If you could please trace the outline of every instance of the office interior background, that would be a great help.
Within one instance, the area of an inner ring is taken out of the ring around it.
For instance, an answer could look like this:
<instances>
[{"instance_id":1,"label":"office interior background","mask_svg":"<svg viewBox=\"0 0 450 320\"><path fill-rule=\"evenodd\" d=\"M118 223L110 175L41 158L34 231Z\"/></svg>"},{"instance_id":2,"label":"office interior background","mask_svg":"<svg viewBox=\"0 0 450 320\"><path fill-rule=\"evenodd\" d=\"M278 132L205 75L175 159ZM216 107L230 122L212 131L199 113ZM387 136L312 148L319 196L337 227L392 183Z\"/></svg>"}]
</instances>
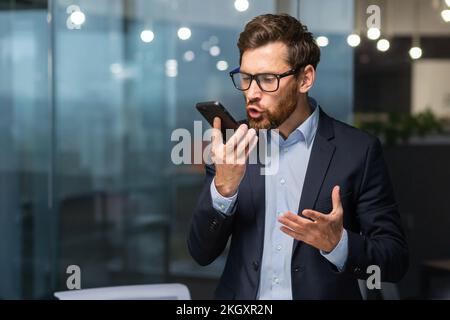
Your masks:
<instances>
[{"instance_id":1,"label":"office interior background","mask_svg":"<svg viewBox=\"0 0 450 320\"><path fill-rule=\"evenodd\" d=\"M297 17L313 32L323 52L316 84L311 94L330 115L377 135L382 141L411 251L410 269L404 279L392 288L395 294L371 293L368 298L431 299L450 299L450 134L450 0L211 0L0 0L0 299L51 299L55 291L66 290L67 266L74 265L81 267L81 288L177 282L188 286L193 299L210 299L224 264L225 254L208 267L198 267L189 255L186 244L187 231L204 175L203 165L173 165L170 156L172 147L171 134L175 128L185 128L193 133L193 121L203 119L194 108L197 101L220 100L237 119L245 117L244 99L234 88L227 73L239 65L239 54L235 43L246 22L258 14L284 12ZM367 32L367 7L379 5L381 17L380 29Z\"/></svg>"}]
</instances>

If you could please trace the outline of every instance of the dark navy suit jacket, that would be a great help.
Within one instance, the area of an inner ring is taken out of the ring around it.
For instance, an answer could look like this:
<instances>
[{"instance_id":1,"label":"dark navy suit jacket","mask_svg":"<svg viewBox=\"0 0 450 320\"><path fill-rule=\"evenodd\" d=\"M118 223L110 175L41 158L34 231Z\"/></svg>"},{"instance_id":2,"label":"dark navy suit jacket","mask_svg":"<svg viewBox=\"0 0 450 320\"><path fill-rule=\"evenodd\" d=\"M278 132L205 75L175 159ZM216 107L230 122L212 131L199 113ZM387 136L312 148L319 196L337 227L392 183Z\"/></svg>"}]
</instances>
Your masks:
<instances>
[{"instance_id":1,"label":"dark navy suit jacket","mask_svg":"<svg viewBox=\"0 0 450 320\"><path fill-rule=\"evenodd\" d=\"M331 118L320 109L319 124L309 160L298 212L308 209L313 209L323 213L328 213L332 211L331 193L334 186L339 184L344 212L344 227L348 233L348 256L344 269L340 272L320 254L319 250L303 242L294 241L291 266L292 294L294 299L360 299L361 295L359 289L357 279L367 279L370 274L366 273L368 266L375 265L380 266L382 282L398 282L406 272L409 258L407 245L401 225L398 209L379 140L371 135ZM215 294L216 299L255 299L258 291L263 250L265 215L265 176L260 174L260 164L248 165L245 175L239 187L235 213L230 218L218 212L213 208L210 192L210 186L215 174L214 166L206 166L206 179L191 224L188 239L188 248L193 258L201 265L207 265L214 261L224 250L231 236L231 241L226 264Z\"/></svg>"}]
</instances>

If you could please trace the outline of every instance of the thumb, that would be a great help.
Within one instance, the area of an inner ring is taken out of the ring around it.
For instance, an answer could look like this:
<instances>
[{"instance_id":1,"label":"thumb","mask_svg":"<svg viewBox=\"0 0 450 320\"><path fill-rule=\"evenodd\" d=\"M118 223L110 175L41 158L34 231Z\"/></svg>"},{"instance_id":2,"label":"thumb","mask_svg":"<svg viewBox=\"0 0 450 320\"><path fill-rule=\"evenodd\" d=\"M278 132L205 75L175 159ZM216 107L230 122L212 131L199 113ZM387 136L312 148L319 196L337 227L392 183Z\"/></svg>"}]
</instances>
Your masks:
<instances>
[{"instance_id":1,"label":"thumb","mask_svg":"<svg viewBox=\"0 0 450 320\"><path fill-rule=\"evenodd\" d=\"M342 206L340 196L340 188L339 186L335 186L333 189L332 194L332 200L333 208L333 212L339 212L339 208L340 209L342 213Z\"/></svg>"}]
</instances>

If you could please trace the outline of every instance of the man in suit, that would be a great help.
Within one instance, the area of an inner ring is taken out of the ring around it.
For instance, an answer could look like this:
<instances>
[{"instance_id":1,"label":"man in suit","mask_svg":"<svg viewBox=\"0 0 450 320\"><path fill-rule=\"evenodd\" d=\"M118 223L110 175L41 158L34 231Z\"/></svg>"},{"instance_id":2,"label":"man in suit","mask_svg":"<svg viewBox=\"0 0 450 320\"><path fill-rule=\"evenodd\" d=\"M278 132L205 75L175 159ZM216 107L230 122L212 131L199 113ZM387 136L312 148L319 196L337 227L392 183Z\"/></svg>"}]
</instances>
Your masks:
<instances>
[{"instance_id":1,"label":"man in suit","mask_svg":"<svg viewBox=\"0 0 450 320\"><path fill-rule=\"evenodd\" d=\"M357 279L368 279L367 267L374 265L380 268L381 281L396 282L402 278L408 267L408 250L391 184L378 139L328 116L314 99L308 97L308 92L313 86L320 57L320 50L307 28L290 15L268 15L257 16L247 24L238 41L241 67L231 72L234 84L245 95L248 123L241 125L233 136L224 144L220 130L220 119L215 118L211 153L213 165L206 165L206 180L191 224L188 245L192 257L201 265L208 265L222 253L231 237L227 261L215 295L219 299L361 299ZM278 169L274 174L261 175L261 164L248 164L248 156L255 146L261 128L271 130L270 136L279 136L277 144L279 152Z\"/></svg>"}]
</instances>

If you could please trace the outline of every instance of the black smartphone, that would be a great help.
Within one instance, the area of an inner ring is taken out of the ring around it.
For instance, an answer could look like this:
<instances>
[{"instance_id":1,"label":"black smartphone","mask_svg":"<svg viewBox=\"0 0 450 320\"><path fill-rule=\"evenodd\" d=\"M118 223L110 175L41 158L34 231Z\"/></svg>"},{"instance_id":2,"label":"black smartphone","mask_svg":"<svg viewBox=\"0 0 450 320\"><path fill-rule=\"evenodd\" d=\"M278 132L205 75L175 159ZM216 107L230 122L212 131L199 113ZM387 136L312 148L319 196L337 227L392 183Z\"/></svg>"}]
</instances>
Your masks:
<instances>
[{"instance_id":1,"label":"black smartphone","mask_svg":"<svg viewBox=\"0 0 450 320\"><path fill-rule=\"evenodd\" d=\"M231 115L221 103L217 101L211 101L207 102L201 102L196 104L197 109L204 117L213 128L214 117L219 117L221 120L221 129L224 141L225 141L226 137L226 129L230 129L237 130L240 124L239 122L234 119Z\"/></svg>"}]
</instances>

